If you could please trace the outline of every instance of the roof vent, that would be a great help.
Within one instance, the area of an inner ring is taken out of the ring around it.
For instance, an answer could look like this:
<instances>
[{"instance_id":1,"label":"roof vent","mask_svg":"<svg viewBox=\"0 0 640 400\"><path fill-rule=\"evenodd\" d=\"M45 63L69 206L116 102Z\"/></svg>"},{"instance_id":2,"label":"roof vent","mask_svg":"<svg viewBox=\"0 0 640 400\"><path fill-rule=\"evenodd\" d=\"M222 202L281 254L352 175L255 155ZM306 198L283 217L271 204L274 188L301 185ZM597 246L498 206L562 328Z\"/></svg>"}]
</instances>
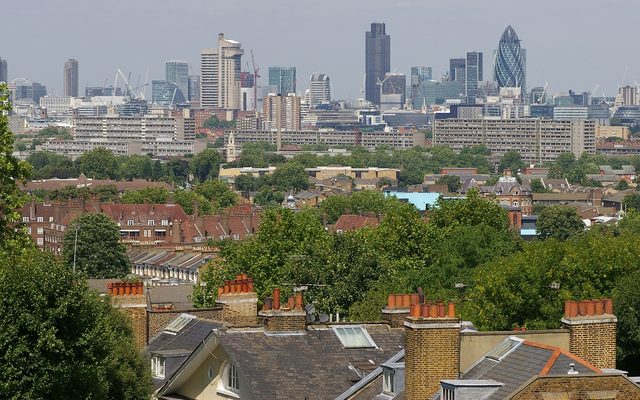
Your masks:
<instances>
[{"instance_id":1,"label":"roof vent","mask_svg":"<svg viewBox=\"0 0 640 400\"><path fill-rule=\"evenodd\" d=\"M569 366L569 368L567 372L568 375L577 375L580 373L575 369L575 365L574 363L570 363Z\"/></svg>"}]
</instances>

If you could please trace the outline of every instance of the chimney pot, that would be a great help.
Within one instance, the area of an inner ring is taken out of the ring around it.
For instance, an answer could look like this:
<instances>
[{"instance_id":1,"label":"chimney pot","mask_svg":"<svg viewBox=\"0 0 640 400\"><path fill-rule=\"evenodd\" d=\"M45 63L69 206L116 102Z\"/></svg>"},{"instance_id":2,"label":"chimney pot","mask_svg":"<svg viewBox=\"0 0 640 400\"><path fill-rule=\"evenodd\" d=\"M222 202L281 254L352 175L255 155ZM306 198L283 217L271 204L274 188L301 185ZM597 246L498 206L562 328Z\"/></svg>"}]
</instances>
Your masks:
<instances>
[{"instance_id":1,"label":"chimney pot","mask_svg":"<svg viewBox=\"0 0 640 400\"><path fill-rule=\"evenodd\" d=\"M394 294L390 294L388 297L387 308L390 309L391 309L395 308L395 296Z\"/></svg>"},{"instance_id":2,"label":"chimney pot","mask_svg":"<svg viewBox=\"0 0 640 400\"><path fill-rule=\"evenodd\" d=\"M450 318L455 318L455 303L448 303L448 310L447 317Z\"/></svg>"},{"instance_id":3,"label":"chimney pot","mask_svg":"<svg viewBox=\"0 0 640 400\"><path fill-rule=\"evenodd\" d=\"M411 296L408 294L403 294L402 297L402 307L405 308L409 308L410 304Z\"/></svg>"},{"instance_id":4,"label":"chimney pot","mask_svg":"<svg viewBox=\"0 0 640 400\"><path fill-rule=\"evenodd\" d=\"M572 317L577 317L578 315L578 302L576 301L569 301L570 305L570 312L569 316Z\"/></svg>"},{"instance_id":5,"label":"chimney pot","mask_svg":"<svg viewBox=\"0 0 640 400\"><path fill-rule=\"evenodd\" d=\"M242 289L242 287L241 280L236 280L235 283L235 292L237 293L241 293Z\"/></svg>"},{"instance_id":6,"label":"chimney pot","mask_svg":"<svg viewBox=\"0 0 640 400\"><path fill-rule=\"evenodd\" d=\"M243 275L241 274L237 274L236 276L236 280L241 280L243 279Z\"/></svg>"},{"instance_id":7,"label":"chimney pot","mask_svg":"<svg viewBox=\"0 0 640 400\"><path fill-rule=\"evenodd\" d=\"M595 314L595 302L592 300L586 302L586 315L590 316L594 316Z\"/></svg>"},{"instance_id":8,"label":"chimney pot","mask_svg":"<svg viewBox=\"0 0 640 400\"><path fill-rule=\"evenodd\" d=\"M301 292L297 292L295 296L295 309L298 310L302 310L303 308L303 296Z\"/></svg>"},{"instance_id":9,"label":"chimney pot","mask_svg":"<svg viewBox=\"0 0 640 400\"><path fill-rule=\"evenodd\" d=\"M273 305L273 301L271 297L266 297L264 301L263 308L263 310L267 311L271 310Z\"/></svg>"},{"instance_id":10,"label":"chimney pot","mask_svg":"<svg viewBox=\"0 0 640 400\"><path fill-rule=\"evenodd\" d=\"M288 296L287 307L289 310L293 310L295 307L295 298L292 296L290 296L289 298Z\"/></svg>"},{"instance_id":11,"label":"chimney pot","mask_svg":"<svg viewBox=\"0 0 640 400\"><path fill-rule=\"evenodd\" d=\"M613 314L613 303L612 299L603 299L604 307L604 313L607 314Z\"/></svg>"},{"instance_id":12,"label":"chimney pot","mask_svg":"<svg viewBox=\"0 0 640 400\"><path fill-rule=\"evenodd\" d=\"M432 318L437 318L438 316L438 305L433 303L429 305L429 317Z\"/></svg>"},{"instance_id":13,"label":"chimney pot","mask_svg":"<svg viewBox=\"0 0 640 400\"><path fill-rule=\"evenodd\" d=\"M279 310L280 308L280 290L279 288L275 288L273 294L273 309L275 310Z\"/></svg>"},{"instance_id":14,"label":"chimney pot","mask_svg":"<svg viewBox=\"0 0 640 400\"><path fill-rule=\"evenodd\" d=\"M107 284L108 294L113 295L113 286L114 288L113 283L109 283Z\"/></svg>"},{"instance_id":15,"label":"chimney pot","mask_svg":"<svg viewBox=\"0 0 640 400\"><path fill-rule=\"evenodd\" d=\"M603 315L604 313L604 304L602 300L594 300L595 304L595 314L598 315Z\"/></svg>"},{"instance_id":16,"label":"chimney pot","mask_svg":"<svg viewBox=\"0 0 640 400\"><path fill-rule=\"evenodd\" d=\"M419 303L419 298L418 294L414 293L415 294L411 294L410 301L410 305L414 305Z\"/></svg>"},{"instance_id":17,"label":"chimney pot","mask_svg":"<svg viewBox=\"0 0 640 400\"><path fill-rule=\"evenodd\" d=\"M398 308L402 308L403 305L402 294L395 294L395 307Z\"/></svg>"},{"instance_id":18,"label":"chimney pot","mask_svg":"<svg viewBox=\"0 0 640 400\"><path fill-rule=\"evenodd\" d=\"M420 318L421 314L421 308L420 304L412 304L410 308L410 316L414 318Z\"/></svg>"},{"instance_id":19,"label":"chimney pot","mask_svg":"<svg viewBox=\"0 0 640 400\"><path fill-rule=\"evenodd\" d=\"M587 301L585 300L583 300L578 303L578 312L580 316L586 316L587 314Z\"/></svg>"},{"instance_id":20,"label":"chimney pot","mask_svg":"<svg viewBox=\"0 0 640 400\"><path fill-rule=\"evenodd\" d=\"M565 301L564 309L564 313L565 317L570 317L571 315L570 305L570 301Z\"/></svg>"},{"instance_id":21,"label":"chimney pot","mask_svg":"<svg viewBox=\"0 0 640 400\"><path fill-rule=\"evenodd\" d=\"M228 280L225 280L224 283L224 293L226 294L230 293L230 285Z\"/></svg>"},{"instance_id":22,"label":"chimney pot","mask_svg":"<svg viewBox=\"0 0 640 400\"><path fill-rule=\"evenodd\" d=\"M218 287L218 296L220 296L224 294L224 287Z\"/></svg>"},{"instance_id":23,"label":"chimney pot","mask_svg":"<svg viewBox=\"0 0 640 400\"><path fill-rule=\"evenodd\" d=\"M443 303L439 303L438 306L438 317L442 318L446 317L446 308L444 304Z\"/></svg>"},{"instance_id":24,"label":"chimney pot","mask_svg":"<svg viewBox=\"0 0 640 400\"><path fill-rule=\"evenodd\" d=\"M253 278L248 278L247 281L248 286L247 290L250 292L253 292L254 290L254 283Z\"/></svg>"},{"instance_id":25,"label":"chimney pot","mask_svg":"<svg viewBox=\"0 0 640 400\"><path fill-rule=\"evenodd\" d=\"M427 304L422 304L421 309L421 313L423 318L429 318L430 310L430 306Z\"/></svg>"},{"instance_id":26,"label":"chimney pot","mask_svg":"<svg viewBox=\"0 0 640 400\"><path fill-rule=\"evenodd\" d=\"M248 291L248 286L246 278L241 281L241 292L243 293L247 293Z\"/></svg>"}]
</instances>

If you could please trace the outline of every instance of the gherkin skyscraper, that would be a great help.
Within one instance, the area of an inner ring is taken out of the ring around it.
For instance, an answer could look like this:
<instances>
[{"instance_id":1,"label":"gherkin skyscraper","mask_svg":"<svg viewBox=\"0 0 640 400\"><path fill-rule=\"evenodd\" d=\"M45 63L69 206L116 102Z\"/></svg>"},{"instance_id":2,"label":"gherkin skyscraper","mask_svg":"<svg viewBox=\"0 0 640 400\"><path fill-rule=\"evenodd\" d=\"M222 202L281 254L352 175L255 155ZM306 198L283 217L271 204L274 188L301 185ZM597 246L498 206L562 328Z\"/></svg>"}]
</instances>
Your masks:
<instances>
[{"instance_id":1,"label":"gherkin skyscraper","mask_svg":"<svg viewBox=\"0 0 640 400\"><path fill-rule=\"evenodd\" d=\"M523 96L526 88L526 50L521 48L519 39L513 27L509 25L502 34L498 47L495 54L494 67L494 78L500 88L505 87L521 87Z\"/></svg>"}]
</instances>

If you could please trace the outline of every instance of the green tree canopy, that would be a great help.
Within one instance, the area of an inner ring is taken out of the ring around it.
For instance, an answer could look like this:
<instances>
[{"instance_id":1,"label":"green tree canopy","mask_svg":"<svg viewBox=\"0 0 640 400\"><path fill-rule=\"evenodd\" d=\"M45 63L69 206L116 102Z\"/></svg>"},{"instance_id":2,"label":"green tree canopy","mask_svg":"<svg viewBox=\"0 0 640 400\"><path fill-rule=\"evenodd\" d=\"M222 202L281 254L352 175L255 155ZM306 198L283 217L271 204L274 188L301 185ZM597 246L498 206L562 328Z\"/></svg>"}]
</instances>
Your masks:
<instances>
[{"instance_id":1,"label":"green tree canopy","mask_svg":"<svg viewBox=\"0 0 640 400\"><path fill-rule=\"evenodd\" d=\"M455 175L442 175L437 181L438 185L439 184L447 185L448 191L451 193L456 193L460 188L462 184L462 183L459 176Z\"/></svg>"},{"instance_id":2,"label":"green tree canopy","mask_svg":"<svg viewBox=\"0 0 640 400\"><path fill-rule=\"evenodd\" d=\"M118 179L118 162L112 152L106 148L98 147L81 155L76 161L79 172L83 173L88 177L96 179Z\"/></svg>"},{"instance_id":3,"label":"green tree canopy","mask_svg":"<svg viewBox=\"0 0 640 400\"><path fill-rule=\"evenodd\" d=\"M480 197L478 190L470 190L465 200L447 200L439 199L437 208L429 213L429 218L431 223L440 228L449 228L458 225L476 225L485 224L499 231L503 231L509 228L509 222L507 212L503 209L493 200Z\"/></svg>"},{"instance_id":4,"label":"green tree canopy","mask_svg":"<svg viewBox=\"0 0 640 400\"><path fill-rule=\"evenodd\" d=\"M148 399L151 394L151 379L147 362L134 346L132 329L124 315L109 302L88 289L84 280L57 261L51 254L29 247L14 253L0 252L0 325L0 352L3 356L0 365L0 373L3 378L0 388L0 398L7 399L141 399Z\"/></svg>"},{"instance_id":5,"label":"green tree canopy","mask_svg":"<svg viewBox=\"0 0 640 400\"><path fill-rule=\"evenodd\" d=\"M217 179L211 179L199 184L195 186L195 192L202 195L211 202L215 210L220 210L237 204L238 200L238 196L230 189L228 185Z\"/></svg>"},{"instance_id":6,"label":"green tree canopy","mask_svg":"<svg viewBox=\"0 0 640 400\"><path fill-rule=\"evenodd\" d=\"M209 179L214 179L218 177L221 161L222 163L222 158L218 151L213 149L205 149L205 150L193 157L190 162L190 171L201 183Z\"/></svg>"},{"instance_id":7,"label":"green tree canopy","mask_svg":"<svg viewBox=\"0 0 640 400\"><path fill-rule=\"evenodd\" d=\"M271 176L270 181L273 186L279 190L286 191L290 190L299 191L308 189L310 185L309 178L303 166L295 163L287 163L279 166Z\"/></svg>"},{"instance_id":8,"label":"green tree canopy","mask_svg":"<svg viewBox=\"0 0 640 400\"><path fill-rule=\"evenodd\" d=\"M121 201L126 204L165 204L169 198L170 193L165 187L153 187L149 186L138 190L127 190L122 196Z\"/></svg>"},{"instance_id":9,"label":"green tree canopy","mask_svg":"<svg viewBox=\"0 0 640 400\"><path fill-rule=\"evenodd\" d=\"M499 165L499 172L502 172L507 169L510 169L514 175L519 171L524 169L527 165L522 161L521 156L518 152L514 150L506 151L505 154L501 157Z\"/></svg>"},{"instance_id":10,"label":"green tree canopy","mask_svg":"<svg viewBox=\"0 0 640 400\"><path fill-rule=\"evenodd\" d=\"M69 226L63 238L63 250L62 257L69 268L73 268L75 256L75 269L90 278L116 278L125 276L131 270L125 247L119 242L120 234L117 225L106 215L99 213L85 213L73 220Z\"/></svg>"},{"instance_id":11,"label":"green tree canopy","mask_svg":"<svg viewBox=\"0 0 640 400\"><path fill-rule=\"evenodd\" d=\"M576 209L570 206L558 205L546 206L541 212L537 221L538 238L543 239L554 238L560 240L565 240L584 231L585 226L581 218L577 213Z\"/></svg>"}]
</instances>

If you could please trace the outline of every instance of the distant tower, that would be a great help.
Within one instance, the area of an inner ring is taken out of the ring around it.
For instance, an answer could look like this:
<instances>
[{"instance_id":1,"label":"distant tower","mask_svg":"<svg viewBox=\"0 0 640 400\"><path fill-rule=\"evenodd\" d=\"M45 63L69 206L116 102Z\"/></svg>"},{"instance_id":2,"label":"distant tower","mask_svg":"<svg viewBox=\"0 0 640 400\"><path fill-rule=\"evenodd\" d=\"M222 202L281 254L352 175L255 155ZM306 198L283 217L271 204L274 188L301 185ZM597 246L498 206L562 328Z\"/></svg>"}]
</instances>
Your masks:
<instances>
[{"instance_id":1,"label":"distant tower","mask_svg":"<svg viewBox=\"0 0 640 400\"><path fill-rule=\"evenodd\" d=\"M0 59L0 82L3 82L8 83L8 68L7 61L1 58Z\"/></svg>"},{"instance_id":2,"label":"distant tower","mask_svg":"<svg viewBox=\"0 0 640 400\"><path fill-rule=\"evenodd\" d=\"M523 96L526 88L526 50L521 48L519 39L514 29L509 25L502 34L498 47L495 54L494 69L494 80L497 81L499 88L506 87L520 87Z\"/></svg>"},{"instance_id":3,"label":"distant tower","mask_svg":"<svg viewBox=\"0 0 640 400\"><path fill-rule=\"evenodd\" d=\"M237 155L237 151L235 143L235 137L233 132L231 132L229 136L226 148L226 161L228 162L232 162L236 160Z\"/></svg>"},{"instance_id":4,"label":"distant tower","mask_svg":"<svg viewBox=\"0 0 640 400\"><path fill-rule=\"evenodd\" d=\"M380 105L380 88L376 83L383 80L386 73L390 72L390 36L385 33L385 23L372 23L370 31L366 32L365 63L365 99L370 101L376 105Z\"/></svg>"},{"instance_id":5,"label":"distant tower","mask_svg":"<svg viewBox=\"0 0 640 400\"><path fill-rule=\"evenodd\" d=\"M78 97L79 93L79 80L78 65L78 61L74 59L70 59L64 63L64 96L74 97Z\"/></svg>"},{"instance_id":6,"label":"distant tower","mask_svg":"<svg viewBox=\"0 0 640 400\"><path fill-rule=\"evenodd\" d=\"M229 110L238 110L240 107L240 86L241 58L244 52L239 42L225 38L223 33L218 35L218 48L201 49L201 79L200 92L201 106L205 108L217 108Z\"/></svg>"},{"instance_id":7,"label":"distant tower","mask_svg":"<svg viewBox=\"0 0 640 400\"><path fill-rule=\"evenodd\" d=\"M466 56L465 75L465 84L466 102L469 104L474 104L478 89L478 83L483 80L483 52L467 52Z\"/></svg>"},{"instance_id":8,"label":"distant tower","mask_svg":"<svg viewBox=\"0 0 640 400\"><path fill-rule=\"evenodd\" d=\"M331 97L330 80L328 75L319 73L311 75L310 81L309 94L308 100L309 106L316 106L322 104L331 103Z\"/></svg>"},{"instance_id":9,"label":"distant tower","mask_svg":"<svg viewBox=\"0 0 640 400\"><path fill-rule=\"evenodd\" d=\"M165 61L165 81L171 82L175 84L181 92L182 97L185 99L189 99L189 63L182 61L175 61Z\"/></svg>"},{"instance_id":10,"label":"distant tower","mask_svg":"<svg viewBox=\"0 0 640 400\"><path fill-rule=\"evenodd\" d=\"M269 88L276 94L282 94L284 97L290 93L296 93L296 67L269 67L268 72Z\"/></svg>"}]
</instances>

